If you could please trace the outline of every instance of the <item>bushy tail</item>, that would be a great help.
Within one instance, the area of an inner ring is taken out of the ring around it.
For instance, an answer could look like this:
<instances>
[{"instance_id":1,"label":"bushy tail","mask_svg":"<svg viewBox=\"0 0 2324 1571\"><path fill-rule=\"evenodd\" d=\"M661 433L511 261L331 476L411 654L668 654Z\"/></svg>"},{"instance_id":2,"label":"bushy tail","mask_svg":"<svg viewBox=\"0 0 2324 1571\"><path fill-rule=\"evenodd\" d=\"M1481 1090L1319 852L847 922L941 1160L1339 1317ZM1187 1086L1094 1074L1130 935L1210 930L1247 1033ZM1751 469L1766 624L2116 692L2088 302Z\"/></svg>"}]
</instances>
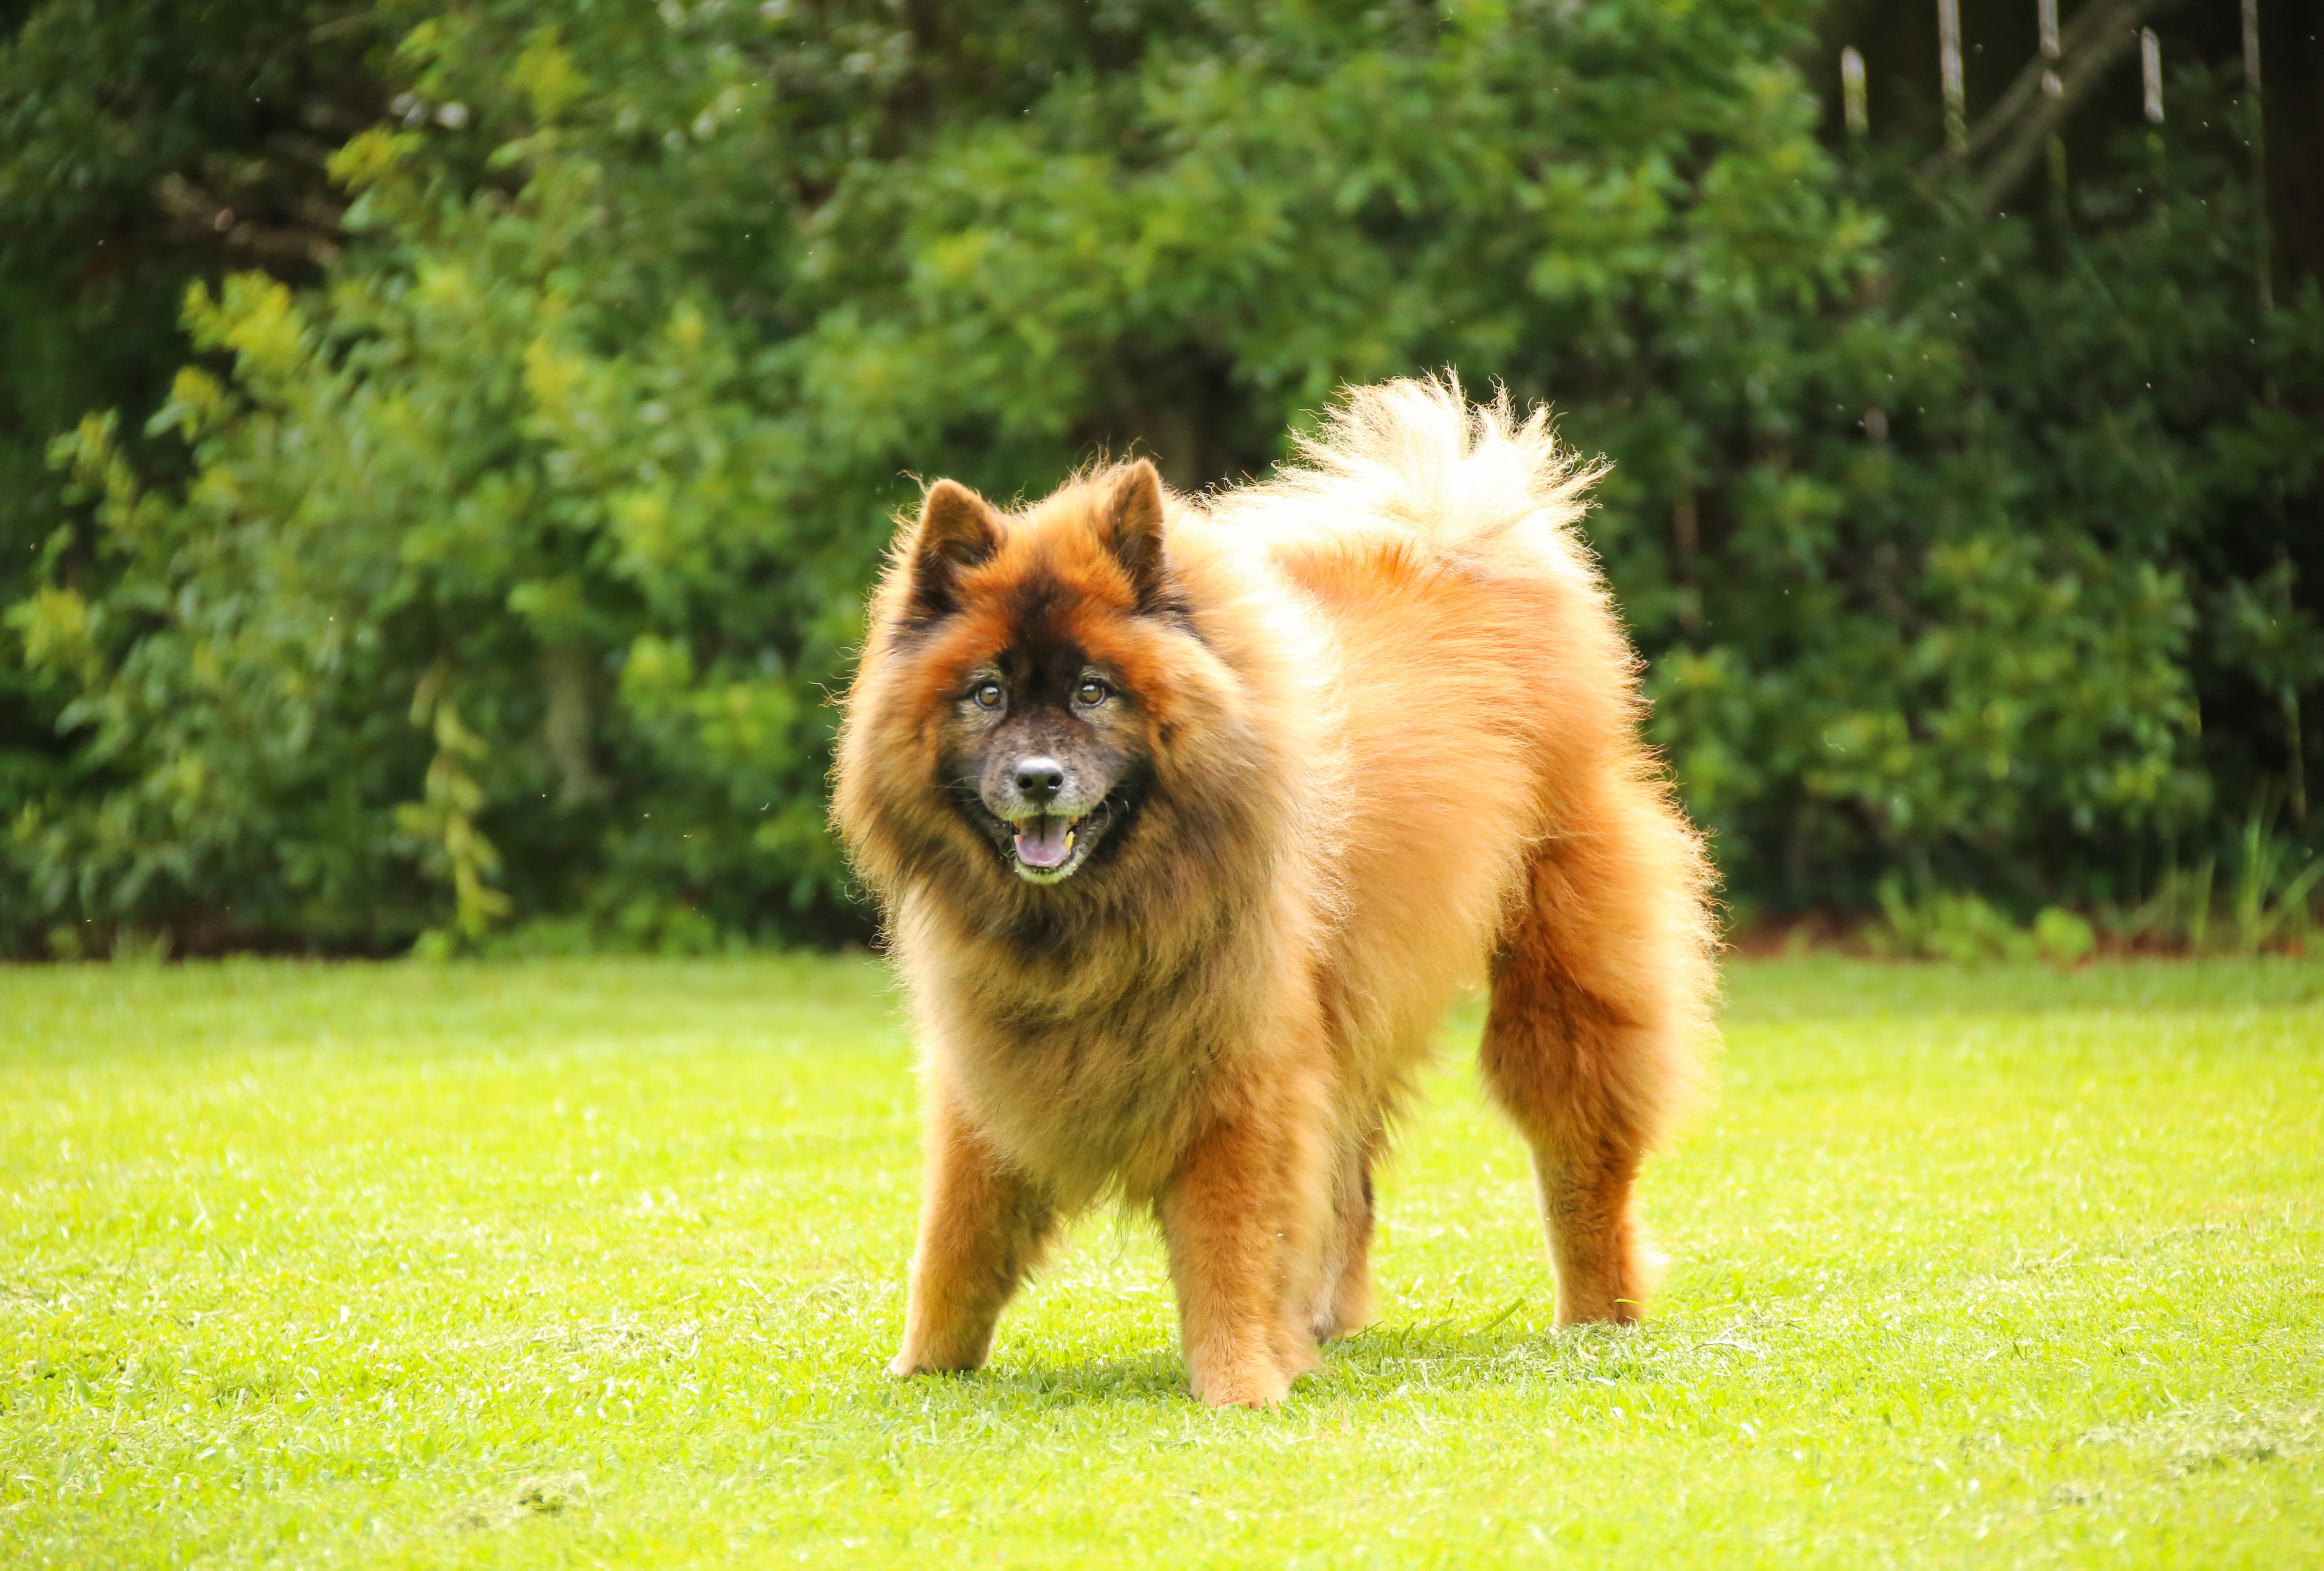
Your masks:
<instances>
[{"instance_id":1,"label":"bushy tail","mask_svg":"<svg viewBox=\"0 0 2324 1571\"><path fill-rule=\"evenodd\" d=\"M1545 408L1518 418L1504 389L1487 405L1471 404L1452 372L1348 389L1314 434L1297 438L1293 459L1271 482L1231 495L1235 511L1254 503L1274 528L1378 528L1416 537L1436 551L1496 559L1505 568L1555 565L1595 576L1594 568L1573 528L1586 510L1586 493L1604 470L1558 445Z\"/></svg>"}]
</instances>

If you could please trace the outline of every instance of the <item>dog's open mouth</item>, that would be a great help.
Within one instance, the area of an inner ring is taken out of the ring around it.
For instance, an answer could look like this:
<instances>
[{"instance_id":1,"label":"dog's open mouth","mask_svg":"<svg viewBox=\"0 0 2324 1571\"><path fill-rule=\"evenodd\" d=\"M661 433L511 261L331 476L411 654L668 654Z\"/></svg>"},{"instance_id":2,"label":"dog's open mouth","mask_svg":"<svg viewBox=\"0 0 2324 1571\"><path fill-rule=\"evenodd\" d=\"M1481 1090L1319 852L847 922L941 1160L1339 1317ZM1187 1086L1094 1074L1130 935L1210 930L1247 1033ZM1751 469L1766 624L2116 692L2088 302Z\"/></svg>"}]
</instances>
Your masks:
<instances>
[{"instance_id":1,"label":"dog's open mouth","mask_svg":"<svg viewBox=\"0 0 2324 1571\"><path fill-rule=\"evenodd\" d=\"M991 844L1001 865L1027 884L1047 887L1061 884L1105 851L1137 818L1139 802L1139 781L1120 781L1103 797L1077 814L1034 811L1006 818L988 804L967 781L954 786L954 800L961 813Z\"/></svg>"},{"instance_id":2,"label":"dog's open mouth","mask_svg":"<svg viewBox=\"0 0 2324 1571\"><path fill-rule=\"evenodd\" d=\"M1038 814L1013 822L1014 869L1021 878L1038 884L1056 884L1076 871L1102 831L1107 809L1102 804L1086 814L1073 818L1053 814Z\"/></svg>"}]
</instances>

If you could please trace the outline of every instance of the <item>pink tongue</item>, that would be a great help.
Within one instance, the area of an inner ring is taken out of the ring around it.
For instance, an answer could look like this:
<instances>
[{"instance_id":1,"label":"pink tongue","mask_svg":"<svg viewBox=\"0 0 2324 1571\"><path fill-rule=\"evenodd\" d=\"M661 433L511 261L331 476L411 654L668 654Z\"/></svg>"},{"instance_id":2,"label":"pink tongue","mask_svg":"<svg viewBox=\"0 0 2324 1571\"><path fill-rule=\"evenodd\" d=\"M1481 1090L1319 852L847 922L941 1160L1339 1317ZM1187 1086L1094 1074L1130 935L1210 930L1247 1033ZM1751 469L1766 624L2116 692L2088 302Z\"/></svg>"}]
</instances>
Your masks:
<instances>
[{"instance_id":1,"label":"pink tongue","mask_svg":"<svg viewBox=\"0 0 2324 1571\"><path fill-rule=\"evenodd\" d=\"M1045 869L1058 867L1066 859L1069 820L1061 816L1045 816L1026 821L1019 825L1015 843L1017 856L1026 866Z\"/></svg>"}]
</instances>

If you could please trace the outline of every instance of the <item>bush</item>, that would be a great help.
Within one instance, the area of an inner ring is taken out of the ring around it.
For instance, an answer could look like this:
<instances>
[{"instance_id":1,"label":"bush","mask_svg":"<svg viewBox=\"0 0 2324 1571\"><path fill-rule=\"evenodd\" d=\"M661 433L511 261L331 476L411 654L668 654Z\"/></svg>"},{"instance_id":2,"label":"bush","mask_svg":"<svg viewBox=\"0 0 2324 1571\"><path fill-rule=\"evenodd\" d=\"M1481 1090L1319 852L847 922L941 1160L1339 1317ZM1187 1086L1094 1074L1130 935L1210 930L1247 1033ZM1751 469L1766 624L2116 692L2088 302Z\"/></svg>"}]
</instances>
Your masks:
<instances>
[{"instance_id":1,"label":"bush","mask_svg":"<svg viewBox=\"0 0 2324 1571\"><path fill-rule=\"evenodd\" d=\"M1558 406L1567 439L1616 461L1591 528L1650 662L1657 731L1738 893L1773 909L1868 905L1888 874L2024 911L2058 901L2135 900L2175 849L2226 844L2229 813L2300 777L2301 697L2324 679L2314 529L2324 308L2312 283L2261 314L2231 84L2190 77L2165 138L2134 137L2070 225L1973 219L1896 167L1829 152L1796 69L1813 7L1610 5L1464 11L1008 3L922 14L874 5L423 5L382 0L367 65L388 117L341 140L329 161L344 245L312 280L244 271L197 280L184 302L195 357L143 425L92 415L54 445L65 492L39 517L5 517L24 729L0 782L11 823L0 941L19 951L102 948L115 930L171 931L180 946L460 947L512 928L553 944L848 937L866 921L821 823L832 716L870 576L915 473L952 473L1000 496L1043 491L1095 446L1144 445L1187 487L1264 467L1337 384L1443 364ZM30 70L26 41L69 7L50 0L0 62L0 82ZM0 229L30 200L0 182Z\"/></svg>"}]
</instances>

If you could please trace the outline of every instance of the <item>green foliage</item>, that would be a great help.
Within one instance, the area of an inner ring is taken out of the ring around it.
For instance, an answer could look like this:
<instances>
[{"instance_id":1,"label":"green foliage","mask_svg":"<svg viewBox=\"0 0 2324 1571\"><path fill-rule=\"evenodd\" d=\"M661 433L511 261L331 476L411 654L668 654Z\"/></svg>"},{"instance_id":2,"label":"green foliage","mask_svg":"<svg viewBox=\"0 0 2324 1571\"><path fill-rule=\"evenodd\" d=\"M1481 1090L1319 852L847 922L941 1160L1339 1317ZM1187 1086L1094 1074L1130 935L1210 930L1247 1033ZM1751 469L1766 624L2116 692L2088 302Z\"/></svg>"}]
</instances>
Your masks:
<instances>
[{"instance_id":1,"label":"green foliage","mask_svg":"<svg viewBox=\"0 0 2324 1571\"><path fill-rule=\"evenodd\" d=\"M2096 948L2097 934L2089 920L2058 906L2048 906L2036 914L2033 929L2036 950L2043 957L2061 965L2073 965L2090 956Z\"/></svg>"},{"instance_id":2,"label":"green foliage","mask_svg":"<svg viewBox=\"0 0 2324 1571\"><path fill-rule=\"evenodd\" d=\"M1883 876L1981 889L1995 911L2149 896L2135 869L2220 850L2262 790L2304 809L2301 698L2324 682L2314 547L2324 310L2312 283L2261 314L2232 83L2176 83L2168 135L2135 137L2070 224L1970 221L1898 171L1832 154L1795 69L1815 6L1591 5L1370 9L990 0L964 11L706 4L434 6L380 0L347 32L214 22L184 80L288 35L302 71L330 54L371 112L330 153L331 256L307 273L190 272L183 317L198 356L164 397L121 385L115 418L56 407L59 496L0 521L18 743L7 741L0 945L73 952L121 928L173 931L186 945L703 947L724 935L827 938L862 930L820 817L832 716L872 572L914 474L954 473L1000 496L1043 491L1095 447L1143 444L1185 486L1262 469L1339 383L1443 364L1557 406L1568 440L1616 461L1591 528L1650 660L1657 731L1738 891L1770 907L1868 905ZM0 80L109 68L103 49L55 55L78 6L49 0L0 59ZM11 124L0 172L83 137ZM0 176L0 224L53 198ZM8 253L10 288L67 288ZM244 133L186 120L203 148Z\"/></svg>"},{"instance_id":3,"label":"green foliage","mask_svg":"<svg viewBox=\"0 0 2324 1571\"><path fill-rule=\"evenodd\" d=\"M2317 890L2324 886L2324 856L2277 831L2268 815L2254 813L2245 822L2225 881L2215 858L2205 857L2190 868L2168 867L2145 898L2134 904L2100 903L2097 923L2061 906L2044 906L2024 928L1982 896L1938 888L1915 892L1897 875L1883 879L1877 890L1882 916L1863 935L1868 948L1880 956L1936 959L1961 964L2039 957L2064 965L2074 965L2097 951L2101 927L2113 949L2254 955L2271 951L2302 951L2314 920Z\"/></svg>"},{"instance_id":4,"label":"green foliage","mask_svg":"<svg viewBox=\"0 0 2324 1571\"><path fill-rule=\"evenodd\" d=\"M2230 900L2236 942L2241 952L2255 953L2276 942L2303 938L2310 922L2310 895L2324 877L2324 858L2304 848L2296 848L2273 833L2264 817L2255 813L2246 822L2241 841Z\"/></svg>"},{"instance_id":5,"label":"green foliage","mask_svg":"<svg viewBox=\"0 0 2324 1571\"><path fill-rule=\"evenodd\" d=\"M48 0L11 8L0 36L0 605L19 607L10 623L35 630L32 649L0 631L0 819L11 822L33 804L86 803L93 823L109 787L60 712L103 672L73 659L62 672L42 667L41 636L80 648L74 622L118 582L60 493L68 478L47 466L49 440L92 409L127 409L133 426L124 445L145 482L175 488L189 456L176 438L143 439L134 425L161 403L188 350L178 322L187 280L260 264L305 284L339 251L338 197L323 173L329 149L374 120L381 108L362 63L378 38L374 18L322 0L253 0L230 7L189 7L165 0ZM113 907L92 890L121 887L108 871L21 857L0 863L0 948L37 945L42 927ZM165 898L129 895L126 908L157 916L220 901L218 888L175 884Z\"/></svg>"},{"instance_id":6,"label":"green foliage","mask_svg":"<svg viewBox=\"0 0 2324 1571\"><path fill-rule=\"evenodd\" d=\"M1882 881L1877 891L1884 921L1867 931L1873 951L1883 956L1928 958L1965 966L1988 961L2033 960L2040 950L2035 935L2021 929L2004 913L1978 895L1934 889L1914 898L1907 894L1901 879L1892 877Z\"/></svg>"},{"instance_id":7,"label":"green foliage","mask_svg":"<svg viewBox=\"0 0 2324 1571\"><path fill-rule=\"evenodd\" d=\"M2134 905L2101 907L2101 923L2108 934L2127 948L2184 950L2197 954L2208 951L2218 896L2216 859L2206 855L2190 867L2171 866L2155 880L2152 891Z\"/></svg>"}]
</instances>

